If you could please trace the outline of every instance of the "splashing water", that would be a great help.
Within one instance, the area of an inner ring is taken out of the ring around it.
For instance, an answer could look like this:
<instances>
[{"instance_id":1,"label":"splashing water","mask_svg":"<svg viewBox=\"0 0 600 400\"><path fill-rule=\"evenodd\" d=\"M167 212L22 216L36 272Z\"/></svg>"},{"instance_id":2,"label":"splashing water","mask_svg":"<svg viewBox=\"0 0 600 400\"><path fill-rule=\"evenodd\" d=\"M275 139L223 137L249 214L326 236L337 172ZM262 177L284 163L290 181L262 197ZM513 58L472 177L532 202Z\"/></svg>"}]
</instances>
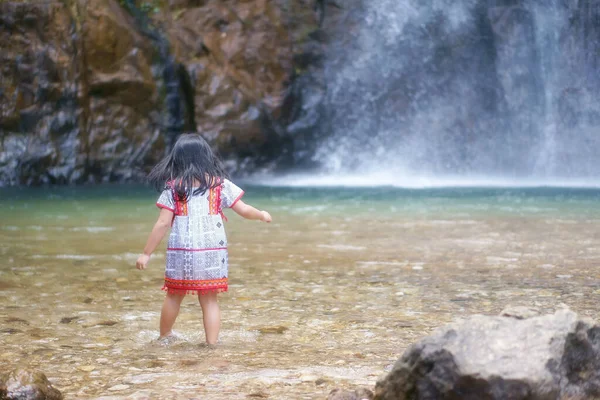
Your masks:
<instances>
[{"instance_id":1,"label":"splashing water","mask_svg":"<svg viewBox=\"0 0 600 400\"><path fill-rule=\"evenodd\" d=\"M537 183L548 184L597 185L600 166L596 155L600 150L600 81L598 72L600 64L600 5L590 2L537 1L511 2L501 0L484 2L470 0L433 2L377 0L349 5L344 26L332 32L333 42L326 61L327 98L325 102L327 121L321 128L327 138L314 156L323 167L323 174L330 177L349 176L355 178L390 175L394 184L403 186L428 185L480 182Z\"/></svg>"}]
</instances>

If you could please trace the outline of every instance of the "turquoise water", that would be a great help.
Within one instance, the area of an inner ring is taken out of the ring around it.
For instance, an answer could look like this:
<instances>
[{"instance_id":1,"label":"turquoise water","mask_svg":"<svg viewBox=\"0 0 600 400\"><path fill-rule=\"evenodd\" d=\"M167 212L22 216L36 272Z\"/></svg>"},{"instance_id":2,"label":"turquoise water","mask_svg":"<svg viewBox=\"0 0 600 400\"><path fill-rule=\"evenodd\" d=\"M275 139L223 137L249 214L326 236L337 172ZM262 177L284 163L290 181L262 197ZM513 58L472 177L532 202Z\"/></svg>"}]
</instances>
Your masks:
<instances>
[{"instance_id":1,"label":"turquoise water","mask_svg":"<svg viewBox=\"0 0 600 400\"><path fill-rule=\"evenodd\" d=\"M230 221L226 224L230 245L230 291L220 296L223 324L220 345L215 349L204 348L199 306L193 296L186 299L175 329L182 341L168 348L156 345L164 261L164 242L143 273L133 267L157 216L156 193L144 186L103 186L1 189L0 198L0 374L22 364L41 369L68 398L118 398L189 399L189 392L203 399L245 399L249 396L302 399L324 398L333 387L372 386L409 344L446 322L473 313L496 314L508 305L527 305L546 313L564 304L589 317L598 319L600 264L600 190L553 188L452 188L442 189L356 188L294 188L242 185L247 193L243 200L271 212L275 221L271 225L243 220L227 210Z\"/></svg>"},{"instance_id":2,"label":"turquoise water","mask_svg":"<svg viewBox=\"0 0 600 400\"><path fill-rule=\"evenodd\" d=\"M558 213L577 217L596 216L600 210L600 189L552 188L505 188L499 189L469 188L413 189L401 189L389 187L361 188L296 188L253 186L244 186L247 193L245 200L278 210L302 211L303 207L314 207L313 212L323 212L336 214L351 211L367 214L374 210L385 213L431 215L442 214L451 216L466 213L474 215L484 214L505 215L554 215ZM145 206L152 203L157 195L152 189L141 186L108 185L104 186L0 189L0 215L9 218L46 218L56 212L65 211L76 217L81 215L102 216L108 213L129 214L132 210L145 211Z\"/></svg>"}]
</instances>

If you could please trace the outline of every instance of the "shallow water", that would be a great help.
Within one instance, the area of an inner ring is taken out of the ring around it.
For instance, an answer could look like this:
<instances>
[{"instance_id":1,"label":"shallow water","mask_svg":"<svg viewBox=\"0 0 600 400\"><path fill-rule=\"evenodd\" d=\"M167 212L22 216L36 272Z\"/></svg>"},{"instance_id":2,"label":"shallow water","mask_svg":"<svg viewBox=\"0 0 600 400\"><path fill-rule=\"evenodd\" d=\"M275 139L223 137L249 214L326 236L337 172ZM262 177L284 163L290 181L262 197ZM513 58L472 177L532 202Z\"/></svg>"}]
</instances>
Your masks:
<instances>
[{"instance_id":1,"label":"shallow water","mask_svg":"<svg viewBox=\"0 0 600 400\"><path fill-rule=\"evenodd\" d=\"M411 343L452 319L474 313L495 314L507 305L530 305L549 312L563 302L581 314L598 319L600 247L600 190L542 189L467 189L406 190L390 188L327 189L247 187L246 201L269 210L275 219L272 225L243 220L229 212L230 292L220 296L222 315L221 343L215 348L204 347L200 308L192 295L185 300L175 330L182 340L166 347L156 343L164 260L164 242L145 272L135 270L134 263L157 216L154 193L142 187L108 186L87 188L7 189L0 191L0 374L20 365L40 368L67 398L237 399L256 398L291 399L323 399L334 387L372 386Z\"/></svg>"}]
</instances>

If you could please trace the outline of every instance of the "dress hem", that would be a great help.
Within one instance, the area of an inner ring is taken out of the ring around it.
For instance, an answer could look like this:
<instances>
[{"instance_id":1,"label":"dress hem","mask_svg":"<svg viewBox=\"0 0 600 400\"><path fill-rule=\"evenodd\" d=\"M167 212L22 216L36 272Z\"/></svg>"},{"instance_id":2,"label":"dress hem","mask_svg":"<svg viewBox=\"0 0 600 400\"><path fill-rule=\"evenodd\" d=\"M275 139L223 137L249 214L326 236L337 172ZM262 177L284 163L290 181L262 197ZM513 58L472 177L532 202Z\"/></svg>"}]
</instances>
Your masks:
<instances>
[{"instance_id":1,"label":"dress hem","mask_svg":"<svg viewBox=\"0 0 600 400\"><path fill-rule=\"evenodd\" d=\"M208 288L197 289L183 288L177 288L167 287L166 285L162 287L162 290L170 294L176 294L181 295L194 294L205 295L211 293L218 293L227 292L228 288L227 286Z\"/></svg>"},{"instance_id":2,"label":"dress hem","mask_svg":"<svg viewBox=\"0 0 600 400\"><path fill-rule=\"evenodd\" d=\"M224 278L209 280L178 280L165 277L164 284L162 290L166 291L171 294L178 294L182 295L189 294L201 294L225 292L228 290L228 278Z\"/></svg>"}]
</instances>

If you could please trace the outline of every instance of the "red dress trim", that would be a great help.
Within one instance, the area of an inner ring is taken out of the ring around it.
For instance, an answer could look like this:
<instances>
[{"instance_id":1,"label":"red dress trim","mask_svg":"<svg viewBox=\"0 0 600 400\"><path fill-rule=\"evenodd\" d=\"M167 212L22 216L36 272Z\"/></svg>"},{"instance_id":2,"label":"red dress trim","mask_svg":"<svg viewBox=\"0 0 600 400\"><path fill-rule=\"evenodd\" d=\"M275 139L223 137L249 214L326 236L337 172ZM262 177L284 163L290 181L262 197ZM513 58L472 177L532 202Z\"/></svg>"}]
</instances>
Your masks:
<instances>
[{"instance_id":1,"label":"red dress trim","mask_svg":"<svg viewBox=\"0 0 600 400\"><path fill-rule=\"evenodd\" d=\"M228 248L226 247L222 247L218 248L211 248L201 249L181 248L167 248L167 251L186 251L195 252L212 251L225 250Z\"/></svg>"},{"instance_id":2,"label":"red dress trim","mask_svg":"<svg viewBox=\"0 0 600 400\"><path fill-rule=\"evenodd\" d=\"M157 207L162 209L166 209L172 212L176 212L175 211L174 209L163 204L157 203L156 204Z\"/></svg>"},{"instance_id":3,"label":"red dress trim","mask_svg":"<svg viewBox=\"0 0 600 400\"><path fill-rule=\"evenodd\" d=\"M165 282L162 290L172 294L178 294L182 295L189 294L204 294L214 292L214 293L225 292L228 290L228 278L223 278L212 280L178 280L167 278L165 276Z\"/></svg>"},{"instance_id":4,"label":"red dress trim","mask_svg":"<svg viewBox=\"0 0 600 400\"><path fill-rule=\"evenodd\" d=\"M221 197L222 191L222 184L220 184L216 189L215 187L216 193L216 208L217 212L223 216L222 209L222 201Z\"/></svg>"},{"instance_id":5,"label":"red dress trim","mask_svg":"<svg viewBox=\"0 0 600 400\"><path fill-rule=\"evenodd\" d=\"M230 208L231 208L244 196L245 192L243 190L241 193L234 201L231 205Z\"/></svg>"},{"instance_id":6,"label":"red dress trim","mask_svg":"<svg viewBox=\"0 0 600 400\"><path fill-rule=\"evenodd\" d=\"M174 196L175 202L176 212L174 213L178 216L187 216L188 214L188 203L180 200L178 195L174 192Z\"/></svg>"},{"instance_id":7,"label":"red dress trim","mask_svg":"<svg viewBox=\"0 0 600 400\"><path fill-rule=\"evenodd\" d=\"M209 214L212 215L218 215L221 211L221 185L215 187L210 189L209 194Z\"/></svg>"}]
</instances>

